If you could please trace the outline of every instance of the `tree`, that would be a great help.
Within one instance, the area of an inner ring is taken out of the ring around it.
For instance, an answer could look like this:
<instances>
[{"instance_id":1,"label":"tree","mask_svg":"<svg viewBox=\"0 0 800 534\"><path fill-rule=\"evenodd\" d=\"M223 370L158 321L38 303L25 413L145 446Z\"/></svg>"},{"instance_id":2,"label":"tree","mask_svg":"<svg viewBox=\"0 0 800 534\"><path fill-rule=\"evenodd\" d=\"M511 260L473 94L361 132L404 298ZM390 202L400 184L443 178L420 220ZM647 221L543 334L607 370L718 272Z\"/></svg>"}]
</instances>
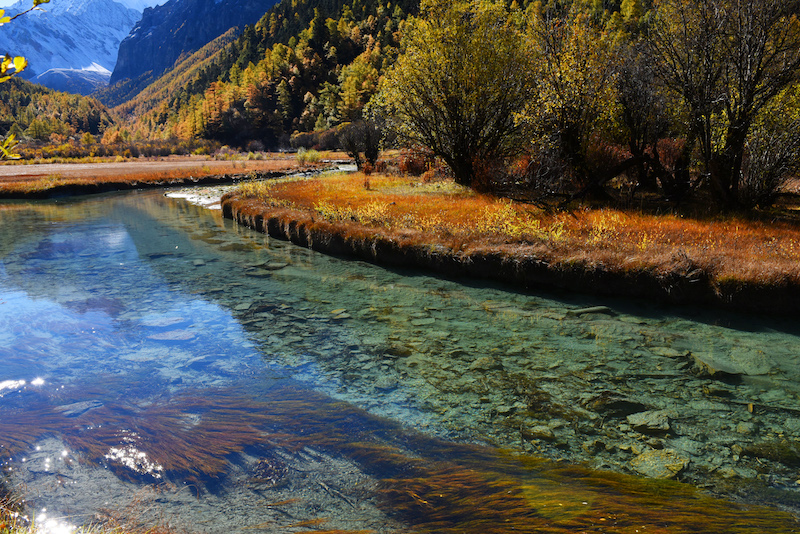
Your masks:
<instances>
[{"instance_id":1,"label":"tree","mask_svg":"<svg viewBox=\"0 0 800 534\"><path fill-rule=\"evenodd\" d=\"M601 132L607 129L616 110L615 65L618 59L616 47L609 36L595 28L587 16L579 12L562 15L534 12L531 26L533 55L540 58L536 65L536 93L525 109L524 118L533 134L536 161L560 159L561 165L550 165L554 172L539 173L532 187L549 192L556 192L567 187L577 186L584 192L596 190L611 177L608 172L599 172L590 156L591 147Z\"/></svg>"},{"instance_id":2,"label":"tree","mask_svg":"<svg viewBox=\"0 0 800 534\"><path fill-rule=\"evenodd\" d=\"M690 147L685 145L682 152L677 158L672 171L668 170L659 153L658 141L670 133L673 123L672 111L674 106L656 75L648 49L639 41L622 46L619 57L617 83L617 98L619 105L618 123L623 138L634 160L635 180L630 189L632 195L639 189L654 191L660 186L666 198L678 202L691 190L688 161L691 153Z\"/></svg>"},{"instance_id":3,"label":"tree","mask_svg":"<svg viewBox=\"0 0 800 534\"><path fill-rule=\"evenodd\" d=\"M533 94L533 63L526 37L515 20L521 17L520 12L509 12L502 2L487 0L422 0L421 15L407 20L403 27L402 53L383 80L375 105L386 108L383 114L395 118L398 134L405 142L425 147L445 162L459 184L470 185L476 177L478 169L519 153L527 140L518 116Z\"/></svg>"},{"instance_id":4,"label":"tree","mask_svg":"<svg viewBox=\"0 0 800 534\"><path fill-rule=\"evenodd\" d=\"M382 130L380 126L376 121L370 120L360 120L355 122L349 123L343 126L339 135L339 143L341 147L349 156L353 158L358 169L361 170L365 161L374 167L380 155L383 138ZM364 155L363 160L361 155L362 151Z\"/></svg>"},{"instance_id":5,"label":"tree","mask_svg":"<svg viewBox=\"0 0 800 534\"><path fill-rule=\"evenodd\" d=\"M777 98L759 114L753 125L745 146L738 198L742 207L748 208L758 206L766 207L771 205L788 180L796 175L800 168L800 84L795 84Z\"/></svg>"},{"instance_id":6,"label":"tree","mask_svg":"<svg viewBox=\"0 0 800 534\"><path fill-rule=\"evenodd\" d=\"M661 0L657 5L657 13L648 41L656 62L657 72L666 85L681 97L686 107L688 146L699 145L704 173L722 204L729 207L741 206L740 186L742 182L744 158L753 127L759 116L785 89L800 80L800 0Z\"/></svg>"},{"instance_id":7,"label":"tree","mask_svg":"<svg viewBox=\"0 0 800 534\"><path fill-rule=\"evenodd\" d=\"M369 62L372 51L368 50L360 55L350 64L342 68L339 78L340 100L338 104L339 116L344 120L358 120L369 96L375 92L379 75L378 70Z\"/></svg>"},{"instance_id":8,"label":"tree","mask_svg":"<svg viewBox=\"0 0 800 534\"><path fill-rule=\"evenodd\" d=\"M21 56L12 57L8 52L0 60L0 83L4 82L21 72L27 67L27 60ZM12 151L17 143L13 133L0 141L0 160L9 159L17 159L20 157ZM5 10L0 9L0 26L4 25L36 8L41 4L49 2L51 0L34 0L34 5L29 9L17 14L12 17L5 16Z\"/></svg>"}]
</instances>

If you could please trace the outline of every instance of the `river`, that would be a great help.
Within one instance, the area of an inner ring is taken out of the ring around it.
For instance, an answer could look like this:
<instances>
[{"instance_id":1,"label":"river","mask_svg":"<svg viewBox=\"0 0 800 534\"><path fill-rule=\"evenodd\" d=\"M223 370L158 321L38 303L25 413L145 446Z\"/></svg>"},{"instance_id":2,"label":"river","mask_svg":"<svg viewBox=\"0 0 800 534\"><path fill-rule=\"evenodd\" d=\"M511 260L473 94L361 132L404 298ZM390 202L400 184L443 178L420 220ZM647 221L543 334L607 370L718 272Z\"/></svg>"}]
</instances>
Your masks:
<instances>
[{"instance_id":1,"label":"river","mask_svg":"<svg viewBox=\"0 0 800 534\"><path fill-rule=\"evenodd\" d=\"M660 307L643 302L591 298L567 294L523 293L482 282L446 279L325 256L242 228L213 211L151 191L0 205L0 456L7 484L43 533L65 534L84 524L104 522L141 530L156 526L191 532L790 532L796 530L800 506L796 468L800 465L800 343L796 320Z\"/></svg>"}]
</instances>

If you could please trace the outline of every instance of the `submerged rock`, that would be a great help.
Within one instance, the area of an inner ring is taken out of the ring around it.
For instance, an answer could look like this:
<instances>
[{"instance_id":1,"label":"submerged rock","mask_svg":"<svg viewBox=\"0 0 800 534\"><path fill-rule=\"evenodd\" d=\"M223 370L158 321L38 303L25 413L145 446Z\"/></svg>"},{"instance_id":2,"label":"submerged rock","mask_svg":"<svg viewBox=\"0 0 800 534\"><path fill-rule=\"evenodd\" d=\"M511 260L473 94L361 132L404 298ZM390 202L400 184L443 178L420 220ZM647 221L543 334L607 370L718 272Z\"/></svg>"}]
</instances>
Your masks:
<instances>
[{"instance_id":1,"label":"submerged rock","mask_svg":"<svg viewBox=\"0 0 800 534\"><path fill-rule=\"evenodd\" d=\"M585 408L605 414L611 417L621 417L640 412L646 409L645 405L633 399L619 395L610 391L605 391L583 403Z\"/></svg>"},{"instance_id":2,"label":"submerged rock","mask_svg":"<svg viewBox=\"0 0 800 534\"><path fill-rule=\"evenodd\" d=\"M769 374L772 369L772 365L764 354L758 351L749 351L732 349L728 354L714 354L710 353L692 354L695 364L695 369L700 376L731 375L740 375L755 376Z\"/></svg>"},{"instance_id":3,"label":"submerged rock","mask_svg":"<svg viewBox=\"0 0 800 534\"><path fill-rule=\"evenodd\" d=\"M689 464L689 460L681 455L676 451L672 449L664 449L662 450L653 450L647 451L639 455L632 460L631 465L635 471L647 477L661 479L669 479L674 478L686 469Z\"/></svg>"},{"instance_id":4,"label":"submerged rock","mask_svg":"<svg viewBox=\"0 0 800 534\"><path fill-rule=\"evenodd\" d=\"M280 270L286 268L290 264L283 262L269 262L259 266L260 268L271 271L275 271Z\"/></svg>"},{"instance_id":5,"label":"submerged rock","mask_svg":"<svg viewBox=\"0 0 800 534\"><path fill-rule=\"evenodd\" d=\"M143 319L140 323L143 327L158 328L162 328L172 326L183 323L189 321L185 318L181 317L155 317L151 318Z\"/></svg>"},{"instance_id":6,"label":"submerged rock","mask_svg":"<svg viewBox=\"0 0 800 534\"><path fill-rule=\"evenodd\" d=\"M800 442L796 441L780 440L781 441L766 442L758 443L746 446L743 450L744 454L754 457L774 461L792 467L800 467Z\"/></svg>"},{"instance_id":7,"label":"submerged rock","mask_svg":"<svg viewBox=\"0 0 800 534\"><path fill-rule=\"evenodd\" d=\"M503 367L502 363L496 359L491 357L480 357L472 363L469 367L472 370L479 370L483 371L496 370L502 369Z\"/></svg>"},{"instance_id":8,"label":"submerged rock","mask_svg":"<svg viewBox=\"0 0 800 534\"><path fill-rule=\"evenodd\" d=\"M570 310L566 311L566 315L571 316L579 316L589 314L597 314L616 315L616 313L607 306L595 306L574 310Z\"/></svg>"},{"instance_id":9,"label":"submerged rock","mask_svg":"<svg viewBox=\"0 0 800 534\"><path fill-rule=\"evenodd\" d=\"M655 410L632 414L627 416L627 422L636 431L647 434L662 434L670 431L670 413L666 410Z\"/></svg>"},{"instance_id":10,"label":"submerged rock","mask_svg":"<svg viewBox=\"0 0 800 534\"><path fill-rule=\"evenodd\" d=\"M531 427L521 427L521 433L522 437L529 441L535 441L539 440L550 441L554 441L556 437L553 431L550 427L543 425L536 425Z\"/></svg>"},{"instance_id":11,"label":"submerged rock","mask_svg":"<svg viewBox=\"0 0 800 534\"><path fill-rule=\"evenodd\" d=\"M102 402L95 400L90 401L83 401L59 406L54 409L57 411L68 417L76 417L90 410L104 406Z\"/></svg>"},{"instance_id":12,"label":"submerged rock","mask_svg":"<svg viewBox=\"0 0 800 534\"><path fill-rule=\"evenodd\" d=\"M148 339L158 341L169 341L173 342L182 341L188 341L193 339L197 336L195 333L188 330L173 330L170 331L159 333L148 336Z\"/></svg>"}]
</instances>

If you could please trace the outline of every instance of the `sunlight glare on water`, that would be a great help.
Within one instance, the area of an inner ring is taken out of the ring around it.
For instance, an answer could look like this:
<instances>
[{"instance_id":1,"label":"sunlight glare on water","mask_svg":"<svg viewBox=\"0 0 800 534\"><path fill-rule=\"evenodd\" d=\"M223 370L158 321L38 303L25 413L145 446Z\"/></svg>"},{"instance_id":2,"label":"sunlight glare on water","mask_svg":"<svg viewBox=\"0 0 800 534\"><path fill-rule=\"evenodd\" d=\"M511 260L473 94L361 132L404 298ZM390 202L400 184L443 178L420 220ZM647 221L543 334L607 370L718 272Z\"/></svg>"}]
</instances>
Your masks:
<instances>
[{"instance_id":1,"label":"sunlight glare on water","mask_svg":"<svg viewBox=\"0 0 800 534\"><path fill-rule=\"evenodd\" d=\"M48 516L46 508L41 510L40 514L36 518L34 522L35 532L39 534L72 534L77 531L77 527L67 522L62 518L52 518Z\"/></svg>"}]
</instances>

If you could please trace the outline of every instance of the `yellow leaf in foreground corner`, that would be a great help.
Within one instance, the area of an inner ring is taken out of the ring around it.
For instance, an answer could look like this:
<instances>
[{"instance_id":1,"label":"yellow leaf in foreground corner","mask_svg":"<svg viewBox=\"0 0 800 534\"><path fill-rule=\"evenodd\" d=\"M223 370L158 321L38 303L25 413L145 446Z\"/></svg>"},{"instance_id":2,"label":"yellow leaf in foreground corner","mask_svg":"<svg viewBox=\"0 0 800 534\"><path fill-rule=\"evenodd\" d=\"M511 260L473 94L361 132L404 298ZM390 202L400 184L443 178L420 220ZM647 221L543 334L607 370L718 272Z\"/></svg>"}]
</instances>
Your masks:
<instances>
[{"instance_id":1,"label":"yellow leaf in foreground corner","mask_svg":"<svg viewBox=\"0 0 800 534\"><path fill-rule=\"evenodd\" d=\"M11 17L4 16L5 14L5 10L1 9L0 10L0 25L2 25L11 21Z\"/></svg>"},{"instance_id":2,"label":"yellow leaf in foreground corner","mask_svg":"<svg viewBox=\"0 0 800 534\"><path fill-rule=\"evenodd\" d=\"M8 55L2 58L2 61L0 61L0 75L5 74L9 69L12 63L12 58Z\"/></svg>"},{"instance_id":3,"label":"yellow leaf in foreground corner","mask_svg":"<svg viewBox=\"0 0 800 534\"><path fill-rule=\"evenodd\" d=\"M25 69L27 65L27 59L21 56L18 56L13 59L14 69L15 67L15 73L18 73Z\"/></svg>"}]
</instances>

